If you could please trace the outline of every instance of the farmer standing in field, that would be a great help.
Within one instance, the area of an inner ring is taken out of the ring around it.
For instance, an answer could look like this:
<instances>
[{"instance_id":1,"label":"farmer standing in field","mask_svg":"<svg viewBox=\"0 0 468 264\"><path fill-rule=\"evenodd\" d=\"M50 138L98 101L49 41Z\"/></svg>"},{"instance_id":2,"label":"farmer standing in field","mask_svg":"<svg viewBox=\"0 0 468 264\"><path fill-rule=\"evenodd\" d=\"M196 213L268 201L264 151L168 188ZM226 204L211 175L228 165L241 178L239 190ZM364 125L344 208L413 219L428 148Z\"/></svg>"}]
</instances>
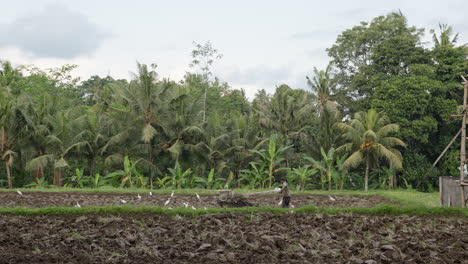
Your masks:
<instances>
[{"instance_id":1,"label":"farmer standing in field","mask_svg":"<svg viewBox=\"0 0 468 264\"><path fill-rule=\"evenodd\" d=\"M289 208L290 206L291 196L290 198L289 186L285 178L281 178L280 182L282 185L280 191L279 191L282 196L282 201L281 206L284 208Z\"/></svg>"}]
</instances>

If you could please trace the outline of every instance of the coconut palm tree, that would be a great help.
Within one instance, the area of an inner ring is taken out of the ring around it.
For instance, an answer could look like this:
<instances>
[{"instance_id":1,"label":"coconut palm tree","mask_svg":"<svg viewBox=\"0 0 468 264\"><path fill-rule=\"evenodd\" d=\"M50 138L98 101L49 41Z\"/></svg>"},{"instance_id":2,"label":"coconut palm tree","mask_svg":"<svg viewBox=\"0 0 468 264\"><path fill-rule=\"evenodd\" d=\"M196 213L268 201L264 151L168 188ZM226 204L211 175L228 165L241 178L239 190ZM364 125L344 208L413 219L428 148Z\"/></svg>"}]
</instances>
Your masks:
<instances>
[{"instance_id":1,"label":"coconut palm tree","mask_svg":"<svg viewBox=\"0 0 468 264\"><path fill-rule=\"evenodd\" d=\"M116 90L117 94L115 97L122 107L122 109L117 109L122 115L126 115L134 122L134 126L140 131L140 138L143 143L141 148L146 150L147 158L142 163L149 167L150 171L149 180L150 188L153 188L153 176L155 169L155 164L156 160L155 153L155 140L158 133L158 129L161 124L162 115L168 103L164 101L168 98L167 94L175 84L168 81L157 81L156 64L152 64L149 70L148 65L137 63L138 72L133 75L133 79L128 86L123 86ZM119 139L122 140L122 135L134 136L126 130L134 128L129 127L125 127L125 131L119 132Z\"/></svg>"},{"instance_id":2,"label":"coconut palm tree","mask_svg":"<svg viewBox=\"0 0 468 264\"><path fill-rule=\"evenodd\" d=\"M15 114L14 113L15 111L13 102L7 100L9 99L4 99L0 101L0 159L4 162L7 178L9 188L12 188L12 182L11 169L13 162L15 154L13 150L14 145L13 140L15 133L16 127L14 118Z\"/></svg>"},{"instance_id":3,"label":"coconut palm tree","mask_svg":"<svg viewBox=\"0 0 468 264\"><path fill-rule=\"evenodd\" d=\"M257 110L259 117L259 122L262 127L273 132L279 133L280 141L284 143L293 136L299 137L298 132L310 123L311 112L313 111L313 107L309 93L303 90L297 89L292 89L286 85L282 85L277 88L275 94L273 95L265 106Z\"/></svg>"},{"instance_id":4,"label":"coconut palm tree","mask_svg":"<svg viewBox=\"0 0 468 264\"><path fill-rule=\"evenodd\" d=\"M332 66L330 63L325 70L318 70L315 66L313 71L314 75L313 75L312 79L306 76L307 84L315 96L318 115L323 115L327 111L331 113L335 113L338 112L337 106L338 107L337 103L333 101L333 97L332 92L333 85L331 75L331 70Z\"/></svg>"},{"instance_id":5,"label":"coconut palm tree","mask_svg":"<svg viewBox=\"0 0 468 264\"><path fill-rule=\"evenodd\" d=\"M240 186L240 180L241 171L247 167L248 167L249 163L253 161L255 155L249 150L260 150L270 138L263 138L256 116L252 113L248 115L244 115L237 113L230 118L226 123L226 130L231 132L227 133L230 147L225 148L224 155L224 159L228 161L229 167L234 176L236 177L239 188Z\"/></svg>"},{"instance_id":6,"label":"coconut palm tree","mask_svg":"<svg viewBox=\"0 0 468 264\"><path fill-rule=\"evenodd\" d=\"M322 148L327 149L334 147L339 135L335 129L334 124L340 120L340 112L338 108L338 104L334 101L334 95L332 94L333 86L331 71L332 66L330 63L325 70L319 70L314 67L313 74L314 74L312 78L306 77L308 85L314 97L317 117L316 132L312 133L317 152ZM316 156L320 156L319 153L314 153Z\"/></svg>"},{"instance_id":7,"label":"coconut palm tree","mask_svg":"<svg viewBox=\"0 0 468 264\"><path fill-rule=\"evenodd\" d=\"M34 99L31 98L26 102L20 110L26 123L25 132L26 137L23 142L21 150L28 159L33 159L46 154L49 146L47 136L51 134L52 125L50 123L51 118L58 112L58 98L45 93ZM45 175L45 167L36 167L34 174L34 180L37 184L39 180Z\"/></svg>"},{"instance_id":8,"label":"coconut palm tree","mask_svg":"<svg viewBox=\"0 0 468 264\"><path fill-rule=\"evenodd\" d=\"M365 164L365 191L368 191L368 177L370 168L378 166L381 160L386 160L391 168L398 169L402 169L402 156L400 151L394 147L405 147L406 145L403 141L398 138L389 135L399 131L399 125L390 123L388 117L383 114L378 112L374 109L371 109L367 112L359 112L355 114L355 118L349 123L338 123L337 127L343 131L343 138L348 142L341 146L336 150L340 152L352 153L345 161L343 165L346 168L354 168L363 163Z\"/></svg>"},{"instance_id":9,"label":"coconut palm tree","mask_svg":"<svg viewBox=\"0 0 468 264\"><path fill-rule=\"evenodd\" d=\"M26 95L15 97L5 91L0 90L0 160L4 161L9 189L12 188L12 167L15 156L17 156L17 152L20 148L20 143L24 141L25 134L24 132L26 124L24 113L20 108L27 99Z\"/></svg>"},{"instance_id":10,"label":"coconut palm tree","mask_svg":"<svg viewBox=\"0 0 468 264\"><path fill-rule=\"evenodd\" d=\"M109 121L104 114L97 114L94 110L88 109L85 114L80 117L76 120L80 131L75 137L75 142L82 142L78 147L78 151L86 156L88 161L88 165L89 175L92 176L94 175L94 171L96 164L96 160L99 156L103 154L109 141Z\"/></svg>"},{"instance_id":11,"label":"coconut palm tree","mask_svg":"<svg viewBox=\"0 0 468 264\"><path fill-rule=\"evenodd\" d=\"M433 34L432 37L436 48L437 47L441 47L452 46L457 42L459 34L457 33L452 39L453 32L453 28L447 24L440 24L439 22L439 26L440 34L438 37L434 30L429 31Z\"/></svg>"},{"instance_id":12,"label":"coconut palm tree","mask_svg":"<svg viewBox=\"0 0 468 264\"><path fill-rule=\"evenodd\" d=\"M73 151L79 146L83 144L82 142L75 142L75 137L74 133L78 130L76 124L76 119L73 109L68 111L60 111L49 117L47 121L49 126L51 127L50 132L46 137L48 146L47 152L31 160L26 163L26 170L34 171L40 168L44 168L51 164L53 165L54 170L53 185L62 186L63 172L69 165L67 160L71 153Z\"/></svg>"}]
</instances>

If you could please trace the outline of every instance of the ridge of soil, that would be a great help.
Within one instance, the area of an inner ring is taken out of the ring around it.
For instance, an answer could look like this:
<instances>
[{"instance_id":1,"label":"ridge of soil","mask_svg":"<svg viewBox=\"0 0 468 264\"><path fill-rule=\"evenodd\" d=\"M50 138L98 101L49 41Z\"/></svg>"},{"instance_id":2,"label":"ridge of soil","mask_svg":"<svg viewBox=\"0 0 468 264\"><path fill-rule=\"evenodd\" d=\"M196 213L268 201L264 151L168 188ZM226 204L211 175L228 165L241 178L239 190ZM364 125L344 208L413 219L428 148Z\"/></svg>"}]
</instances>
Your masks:
<instances>
[{"instance_id":1,"label":"ridge of soil","mask_svg":"<svg viewBox=\"0 0 468 264\"><path fill-rule=\"evenodd\" d=\"M248 215L227 213L190 217L172 216L161 214L96 214L76 216L69 215L51 216L0 216L0 254L2 263L220 263L357 263L362 264L385 263L468 263L468 238L466 231L468 219L451 217L370 216L346 214L332 215L291 213L278 215L267 213L256 213Z\"/></svg>"},{"instance_id":2,"label":"ridge of soil","mask_svg":"<svg viewBox=\"0 0 468 264\"><path fill-rule=\"evenodd\" d=\"M170 196L169 194L140 194L141 200L136 194L124 193L92 193L70 192L24 192L22 196L15 192L0 192L0 207L20 207L40 208L54 206L74 206L78 203L82 206L108 206L125 204L130 205L163 206ZM336 195L332 196L326 195L292 195L291 203L296 207L300 207L306 205L312 205L322 207L373 207L382 203L393 204L399 204L398 202L376 195ZM204 207L219 207L216 195L200 195L200 202L194 193L193 195L174 195L167 206L176 207L182 207L186 204L197 208ZM280 195L263 195L247 196L248 200L254 204L260 206L277 206L280 199Z\"/></svg>"}]
</instances>

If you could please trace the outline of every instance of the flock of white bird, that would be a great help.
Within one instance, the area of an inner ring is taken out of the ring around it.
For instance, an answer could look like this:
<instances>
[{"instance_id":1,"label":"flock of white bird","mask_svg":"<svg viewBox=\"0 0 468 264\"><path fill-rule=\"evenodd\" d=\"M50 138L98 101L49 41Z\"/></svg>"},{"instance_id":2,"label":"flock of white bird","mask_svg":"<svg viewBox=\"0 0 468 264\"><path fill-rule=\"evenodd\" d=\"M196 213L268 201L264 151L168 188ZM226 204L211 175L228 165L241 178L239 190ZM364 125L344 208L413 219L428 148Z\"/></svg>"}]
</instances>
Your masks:
<instances>
[{"instance_id":1,"label":"flock of white bird","mask_svg":"<svg viewBox=\"0 0 468 264\"><path fill-rule=\"evenodd\" d=\"M168 206L170 203L174 195L174 193L173 191L167 201L164 204L164 206ZM189 204L185 202L182 204L186 207L184 208L192 208L193 210L197 209L192 205L189 205ZM201 202L201 197L197 194L199 193L195 193L196 196L199 202ZM333 197L329 195L329 199L333 202L337 200ZM127 201L123 199L119 199L122 204L126 204L127 202ZM81 205L77 202L75 206L73 207L81 208ZM17 193L22 196L23 194L20 190L16 190ZM137 193L137 199L141 200L142 198L139 193L138 195ZM282 201L281 199L278 204L279 205L281 205ZM295 208L295 207L292 203L290 207ZM149 195L152 196L152 192L149 192ZM169 207L167 208L171 209L173 208ZM204 209L207 209L205 206Z\"/></svg>"}]
</instances>

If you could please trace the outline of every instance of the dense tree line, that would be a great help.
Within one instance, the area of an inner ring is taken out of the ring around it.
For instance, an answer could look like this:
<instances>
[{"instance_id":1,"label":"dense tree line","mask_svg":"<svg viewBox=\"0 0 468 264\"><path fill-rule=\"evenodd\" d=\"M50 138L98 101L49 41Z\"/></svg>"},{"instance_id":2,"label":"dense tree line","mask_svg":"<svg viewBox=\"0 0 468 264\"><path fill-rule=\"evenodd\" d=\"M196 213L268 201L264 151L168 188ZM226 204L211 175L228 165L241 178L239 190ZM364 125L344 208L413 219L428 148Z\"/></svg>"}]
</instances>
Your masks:
<instances>
[{"instance_id":1,"label":"dense tree line","mask_svg":"<svg viewBox=\"0 0 468 264\"><path fill-rule=\"evenodd\" d=\"M222 56L209 44L195 44L191 69L181 81L158 78L156 65L137 64L137 70L129 80L95 76L81 82L70 75L74 67L69 65L45 71L29 66L14 67L5 60L0 65L0 157L2 161L0 176L3 187L63 185L74 187L99 187L105 185L154 188L183 187L227 188L247 186L252 188L271 187L279 177L287 177L297 189L314 188L332 189L385 188L403 187L429 190L437 185L437 175L457 175L459 153L456 146L445 156L435 170L431 170L431 164L458 130L460 123L449 116L458 112L463 92L460 75L468 73L467 46L457 46L456 37L448 25L440 25L439 31L433 31L433 45L429 48L422 44L424 30L409 26L402 13L392 13L360 24L341 33L333 46L327 50L331 60L329 66L324 70L315 69L306 78L308 89L294 89L285 84L278 86L272 95L261 89L250 102L243 91L232 88L211 74L211 65Z\"/></svg>"}]
</instances>

